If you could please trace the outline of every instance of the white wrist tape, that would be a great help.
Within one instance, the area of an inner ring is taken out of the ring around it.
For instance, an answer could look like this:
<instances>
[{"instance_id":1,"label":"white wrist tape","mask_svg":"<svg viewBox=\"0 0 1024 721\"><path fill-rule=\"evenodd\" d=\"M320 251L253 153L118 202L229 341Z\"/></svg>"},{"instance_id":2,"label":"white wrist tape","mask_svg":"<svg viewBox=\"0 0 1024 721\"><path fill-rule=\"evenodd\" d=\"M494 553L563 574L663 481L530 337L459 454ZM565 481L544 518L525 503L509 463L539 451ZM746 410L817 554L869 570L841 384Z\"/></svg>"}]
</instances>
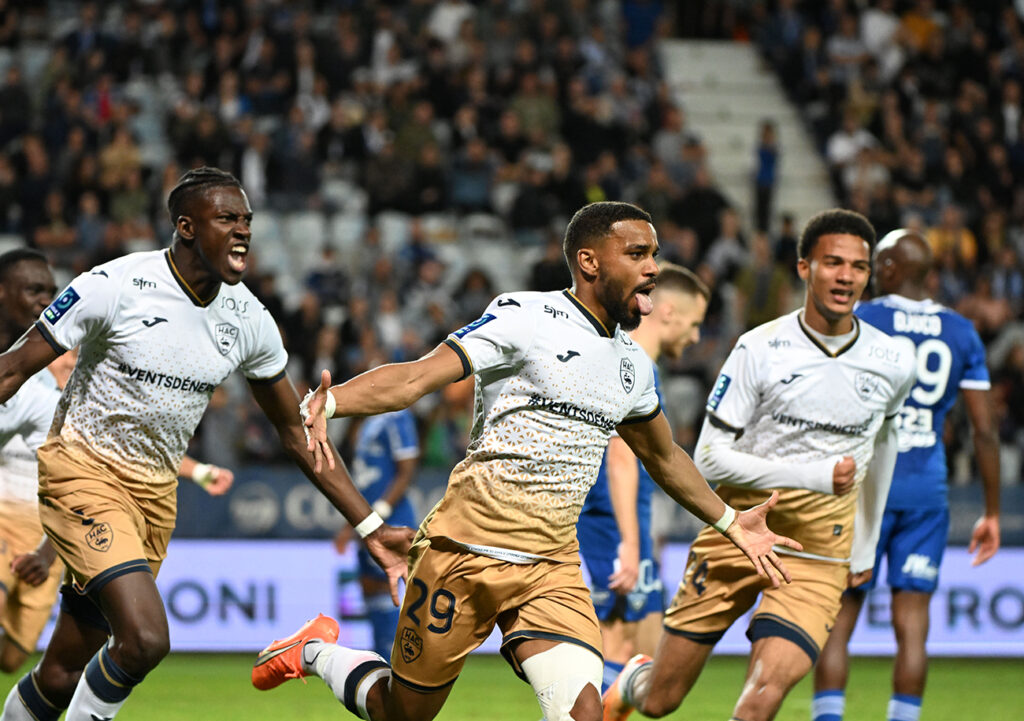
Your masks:
<instances>
[{"instance_id":1,"label":"white wrist tape","mask_svg":"<svg viewBox=\"0 0 1024 721\"><path fill-rule=\"evenodd\" d=\"M393 508L390 503L383 499L379 499L372 504L373 511L380 515L382 519L387 520L393 512Z\"/></svg>"},{"instance_id":2,"label":"white wrist tape","mask_svg":"<svg viewBox=\"0 0 1024 721\"><path fill-rule=\"evenodd\" d=\"M326 395L325 405L324 410L325 416L328 420L334 416L337 406L334 394L328 388Z\"/></svg>"},{"instance_id":3,"label":"white wrist tape","mask_svg":"<svg viewBox=\"0 0 1024 721\"><path fill-rule=\"evenodd\" d=\"M374 510L358 524L353 528L361 538L365 538L379 528L384 522L380 515Z\"/></svg>"},{"instance_id":4,"label":"white wrist tape","mask_svg":"<svg viewBox=\"0 0 1024 721\"><path fill-rule=\"evenodd\" d=\"M736 511L730 506L726 504L726 509L720 519L711 526L720 533L724 534L728 528L736 518Z\"/></svg>"},{"instance_id":5,"label":"white wrist tape","mask_svg":"<svg viewBox=\"0 0 1024 721\"><path fill-rule=\"evenodd\" d=\"M191 479L198 485L205 488L214 480L215 472L215 467L209 464L200 463L196 463L191 474Z\"/></svg>"}]
</instances>

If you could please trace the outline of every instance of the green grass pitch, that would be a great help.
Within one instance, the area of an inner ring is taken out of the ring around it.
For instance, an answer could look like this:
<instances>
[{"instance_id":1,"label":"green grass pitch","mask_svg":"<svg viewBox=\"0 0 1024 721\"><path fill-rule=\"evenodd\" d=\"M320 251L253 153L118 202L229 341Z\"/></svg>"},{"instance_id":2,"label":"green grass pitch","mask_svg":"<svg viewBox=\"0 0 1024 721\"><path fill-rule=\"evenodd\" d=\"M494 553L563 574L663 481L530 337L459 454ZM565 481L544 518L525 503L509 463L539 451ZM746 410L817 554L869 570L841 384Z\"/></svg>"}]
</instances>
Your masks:
<instances>
[{"instance_id":1,"label":"green grass pitch","mask_svg":"<svg viewBox=\"0 0 1024 721\"><path fill-rule=\"evenodd\" d=\"M307 686L294 680L271 692L258 692L250 686L249 673L253 656L233 654L171 654L132 695L119 717L132 721L171 721L255 719L302 719L306 721L340 721L350 717L320 681L312 678ZM969 718L1008 721L1024 717L1024 659L933 659L921 721L962 721ZM499 656L472 656L438 719L442 721L538 721L541 712L528 685L518 680ZM667 718L691 721L720 721L728 718L741 686L746 660L739 657L713 657L684 706ZM853 664L845 721L876 721L883 718L889 694L890 659L855 658ZM809 721L811 682L807 678L794 689L776 719L780 721ZM27 664L17 675L0 677L2 696L31 665Z\"/></svg>"}]
</instances>

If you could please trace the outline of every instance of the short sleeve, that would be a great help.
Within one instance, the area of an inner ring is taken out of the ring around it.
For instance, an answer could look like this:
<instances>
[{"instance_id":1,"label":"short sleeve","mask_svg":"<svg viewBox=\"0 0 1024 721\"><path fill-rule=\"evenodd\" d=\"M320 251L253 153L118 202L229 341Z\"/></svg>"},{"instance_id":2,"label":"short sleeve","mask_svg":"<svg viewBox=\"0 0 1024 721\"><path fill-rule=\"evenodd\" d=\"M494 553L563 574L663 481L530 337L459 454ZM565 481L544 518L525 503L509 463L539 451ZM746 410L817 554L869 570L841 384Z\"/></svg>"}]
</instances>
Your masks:
<instances>
[{"instance_id":1,"label":"short sleeve","mask_svg":"<svg viewBox=\"0 0 1024 721\"><path fill-rule=\"evenodd\" d=\"M621 424L625 425L653 420L661 410L660 396L652 363L648 359L646 363L647 373L647 381L635 404Z\"/></svg>"},{"instance_id":2,"label":"short sleeve","mask_svg":"<svg viewBox=\"0 0 1024 721\"><path fill-rule=\"evenodd\" d=\"M960 388L970 390L989 390L991 385L984 346L977 332L971 324L965 324L966 328L965 336L964 363L963 375L959 385Z\"/></svg>"},{"instance_id":3,"label":"short sleeve","mask_svg":"<svg viewBox=\"0 0 1024 721\"><path fill-rule=\"evenodd\" d=\"M54 413L60 394L58 390L49 388L38 382L33 378L27 381L17 393L4 404L0 404L0 447L4 446L16 435L22 435L28 444L34 448L39 445L46 436L52 423Z\"/></svg>"},{"instance_id":4,"label":"short sleeve","mask_svg":"<svg viewBox=\"0 0 1024 721\"><path fill-rule=\"evenodd\" d=\"M387 426L388 438L391 449L392 457L397 461L418 457L420 452L417 432L413 415L406 411L394 414L390 419Z\"/></svg>"},{"instance_id":5,"label":"short sleeve","mask_svg":"<svg viewBox=\"0 0 1024 721\"><path fill-rule=\"evenodd\" d=\"M59 354L95 337L108 327L120 294L120 285L104 271L93 271L79 276L59 294L55 300L43 311L35 325L47 341Z\"/></svg>"},{"instance_id":6,"label":"short sleeve","mask_svg":"<svg viewBox=\"0 0 1024 721\"><path fill-rule=\"evenodd\" d=\"M257 383L274 383L284 377L288 358L276 323L267 309L262 308L256 339L253 350L240 365L239 369L249 381Z\"/></svg>"},{"instance_id":7,"label":"short sleeve","mask_svg":"<svg viewBox=\"0 0 1024 721\"><path fill-rule=\"evenodd\" d=\"M741 338L724 363L706 403L706 408L711 424L724 425L726 430L737 432L743 429L752 417L757 406L760 396L757 372L757 362L748 346Z\"/></svg>"},{"instance_id":8,"label":"short sleeve","mask_svg":"<svg viewBox=\"0 0 1024 721\"><path fill-rule=\"evenodd\" d=\"M500 297L492 302L481 317L449 335L443 342L458 354L463 364L463 377L514 364L531 345L536 327L529 322L530 314L528 308L517 302L509 302Z\"/></svg>"}]
</instances>

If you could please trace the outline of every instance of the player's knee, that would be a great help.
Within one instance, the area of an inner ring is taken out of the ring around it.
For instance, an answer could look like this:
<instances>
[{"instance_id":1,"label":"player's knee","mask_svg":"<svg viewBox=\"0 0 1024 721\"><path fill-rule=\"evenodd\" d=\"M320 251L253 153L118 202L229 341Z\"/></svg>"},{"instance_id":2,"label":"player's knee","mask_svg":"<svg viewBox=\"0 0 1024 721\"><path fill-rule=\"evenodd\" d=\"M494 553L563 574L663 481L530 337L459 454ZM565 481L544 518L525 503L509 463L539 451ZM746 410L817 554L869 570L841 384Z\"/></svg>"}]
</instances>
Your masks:
<instances>
[{"instance_id":1,"label":"player's knee","mask_svg":"<svg viewBox=\"0 0 1024 721\"><path fill-rule=\"evenodd\" d=\"M536 654L522 662L522 668L536 694L546 721L599 721L602 715L599 691L602 677L603 667L600 657L595 653L575 644L560 643L546 651Z\"/></svg>"},{"instance_id":2,"label":"player's knee","mask_svg":"<svg viewBox=\"0 0 1024 721\"><path fill-rule=\"evenodd\" d=\"M644 716L652 718L661 718L673 712L679 707L681 700L658 694L652 688L652 692L647 695L638 709Z\"/></svg>"},{"instance_id":3,"label":"player's knee","mask_svg":"<svg viewBox=\"0 0 1024 721\"><path fill-rule=\"evenodd\" d=\"M7 674L11 674L18 670L28 657L27 653L9 644L5 644L2 654L0 654L0 672Z\"/></svg>"},{"instance_id":4,"label":"player's knee","mask_svg":"<svg viewBox=\"0 0 1024 721\"><path fill-rule=\"evenodd\" d=\"M166 630L143 627L134 629L129 632L114 636L111 648L112 654L125 671L131 675L140 677L156 667L159 663L170 651L169 637Z\"/></svg>"}]
</instances>

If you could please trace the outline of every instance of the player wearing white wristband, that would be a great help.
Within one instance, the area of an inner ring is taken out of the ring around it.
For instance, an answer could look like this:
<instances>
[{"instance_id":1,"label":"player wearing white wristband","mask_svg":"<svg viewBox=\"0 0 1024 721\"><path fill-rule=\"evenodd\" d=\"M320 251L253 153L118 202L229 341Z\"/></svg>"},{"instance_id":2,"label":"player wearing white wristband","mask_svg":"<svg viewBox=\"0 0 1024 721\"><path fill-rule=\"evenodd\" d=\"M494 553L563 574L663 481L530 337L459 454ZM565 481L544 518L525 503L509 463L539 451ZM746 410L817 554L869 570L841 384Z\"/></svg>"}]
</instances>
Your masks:
<instances>
[{"instance_id":1,"label":"player wearing white wristband","mask_svg":"<svg viewBox=\"0 0 1024 721\"><path fill-rule=\"evenodd\" d=\"M719 483L717 494L733 507L743 507L779 493L770 517L771 525L802 543L803 551L779 547L794 577L791 584L773 589L743 574L745 560L718 531L729 522L728 514L712 527L704 529L692 544L683 580L664 619L665 631L654 660L632 659L605 696L605 721L625 718L635 707L648 716L661 717L673 711L691 689L716 643L734 622L754 607L747 635L752 643L746 684L732 714L735 719L762 721L774 718L788 691L810 670L830 632L851 573L870 570L896 455L895 417L914 382L914 348L904 339L892 338L853 318L853 308L869 281L874 230L863 216L843 209L821 212L809 221L800 239L798 270L807 285L804 307L741 335L724 365L705 407L707 412L695 453L696 464L710 481Z\"/></svg>"},{"instance_id":2,"label":"player wearing white wristband","mask_svg":"<svg viewBox=\"0 0 1024 721\"><path fill-rule=\"evenodd\" d=\"M547 719L595 719L600 715L601 637L589 592L582 578L575 527L582 503L595 478L611 433L615 429L671 497L709 524L719 520L727 508L676 444L658 402L651 359L627 334L653 309L649 295L658 276L656 234L649 215L634 205L602 202L583 207L570 222L562 245L574 279L574 289L548 293L512 293L495 298L480 318L452 334L432 352L415 362L383 365L332 389L327 371L307 406L310 447L318 462L335 462L326 441L325 400L333 395L339 416L373 415L408 407L426 394L473 374L476 380L475 417L467 457L452 470L445 496L422 523L410 556L410 578L389 666L377 655L333 645L337 626L320 619L267 649L254 668L254 681L263 689L311 672L321 677L351 712L365 719L432 719L439 712L469 653L499 625L503 635L502 653L515 671L532 685ZM772 544L799 545L768 530L765 519L773 500L739 514L726 533L749 559L745 572L777 584L788 575Z\"/></svg>"},{"instance_id":3,"label":"player wearing white wristband","mask_svg":"<svg viewBox=\"0 0 1024 721\"><path fill-rule=\"evenodd\" d=\"M357 522L371 511L343 468L317 469L307 453L296 390L286 374L287 357L276 322L241 281L249 265L252 209L236 177L217 168L196 168L185 173L166 198L175 233L167 250L129 254L79 274L41 313L33 326L0 356L0 403L8 402L25 382L54 360L80 345L78 361L62 394L48 439L38 448L40 522L68 570L69 584L51 639L40 663L13 688L4 705L3 719L55 721L66 708L68 721L115 717L135 685L159 663L170 647L165 607L155 582L176 520L176 478L185 449L217 385L238 369L248 381L255 399L274 426L287 453L350 522ZM406 572L405 559L412 530L380 527L365 541L396 587ZM198 479L204 481L212 474L202 469Z\"/></svg>"}]
</instances>

